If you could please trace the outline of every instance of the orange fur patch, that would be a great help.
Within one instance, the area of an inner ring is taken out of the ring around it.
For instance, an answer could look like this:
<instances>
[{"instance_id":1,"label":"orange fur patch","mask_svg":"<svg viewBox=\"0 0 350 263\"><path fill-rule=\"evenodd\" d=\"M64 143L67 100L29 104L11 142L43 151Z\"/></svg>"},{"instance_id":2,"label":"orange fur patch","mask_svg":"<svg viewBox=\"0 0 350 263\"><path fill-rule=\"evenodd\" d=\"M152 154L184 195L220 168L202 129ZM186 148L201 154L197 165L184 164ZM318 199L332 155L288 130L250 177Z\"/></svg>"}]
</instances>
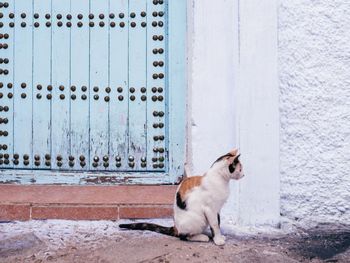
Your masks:
<instances>
[{"instance_id":1,"label":"orange fur patch","mask_svg":"<svg viewBox=\"0 0 350 263\"><path fill-rule=\"evenodd\" d=\"M195 187L200 185L202 181L203 176L193 176L187 178L182 181L179 189L178 192L179 193L182 200L184 200L185 196L186 193Z\"/></svg>"}]
</instances>

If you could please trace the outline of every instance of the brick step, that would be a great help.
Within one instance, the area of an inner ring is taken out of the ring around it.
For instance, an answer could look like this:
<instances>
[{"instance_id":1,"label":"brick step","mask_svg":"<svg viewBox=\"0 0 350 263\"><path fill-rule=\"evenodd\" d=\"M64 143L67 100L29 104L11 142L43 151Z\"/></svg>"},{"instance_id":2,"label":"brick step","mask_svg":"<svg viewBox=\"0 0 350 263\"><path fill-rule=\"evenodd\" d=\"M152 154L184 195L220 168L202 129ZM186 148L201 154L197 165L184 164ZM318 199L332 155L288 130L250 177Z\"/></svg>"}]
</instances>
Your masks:
<instances>
[{"instance_id":1,"label":"brick step","mask_svg":"<svg viewBox=\"0 0 350 263\"><path fill-rule=\"evenodd\" d=\"M172 216L172 207L176 186L78 186L44 185L0 185L0 221L17 220L48 219L89 220L110 220L127 219L150 218L164 218Z\"/></svg>"}]
</instances>

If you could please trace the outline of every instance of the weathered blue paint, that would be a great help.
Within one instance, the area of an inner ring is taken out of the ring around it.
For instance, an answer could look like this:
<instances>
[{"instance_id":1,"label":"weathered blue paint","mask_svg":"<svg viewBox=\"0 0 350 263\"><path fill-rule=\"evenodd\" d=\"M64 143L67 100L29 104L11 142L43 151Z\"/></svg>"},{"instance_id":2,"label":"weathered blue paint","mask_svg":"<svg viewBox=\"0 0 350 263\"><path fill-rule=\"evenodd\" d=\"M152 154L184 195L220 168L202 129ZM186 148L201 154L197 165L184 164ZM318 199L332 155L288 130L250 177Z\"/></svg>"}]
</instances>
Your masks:
<instances>
[{"instance_id":1,"label":"weathered blue paint","mask_svg":"<svg viewBox=\"0 0 350 263\"><path fill-rule=\"evenodd\" d=\"M0 183L29 184L79 184L83 185L88 184L104 184L108 185L113 184L146 184L150 185L155 184L174 184L174 178L166 174L161 176L160 175L141 172L132 172L134 173L124 172L113 173L107 172L76 172L66 171L64 172L55 170L51 171L41 170L3 170L0 176Z\"/></svg>"},{"instance_id":2,"label":"weathered blue paint","mask_svg":"<svg viewBox=\"0 0 350 263\"><path fill-rule=\"evenodd\" d=\"M98 18L101 13L108 17L108 0L90 0L90 13L94 14L95 18L91 20L89 20L96 24L94 27L90 27L90 159L93 165L90 165L90 169L95 170L104 170L104 163L110 163L110 161L104 162L103 159L106 155L109 159L108 146L109 141L108 122L108 105L110 104L103 99L108 95L105 91L108 85L108 26L99 27L99 23L105 23L106 18L102 19ZM112 98L112 104L116 101ZM98 164L96 168L94 164Z\"/></svg>"},{"instance_id":3,"label":"weathered blue paint","mask_svg":"<svg viewBox=\"0 0 350 263\"><path fill-rule=\"evenodd\" d=\"M146 101L141 101L141 91L142 87L146 87L146 81L147 77L151 77L147 70L147 57L150 58L150 54L147 54L146 44L147 42L146 35L147 37L146 27L142 27L142 22L146 22L146 18L141 16L141 12L146 11L146 1L129 0L129 10L130 18L128 27L129 35L129 57L128 66L129 70L128 74L129 90L129 118L128 155L130 166L137 170L146 170L141 167L141 158L146 158L146 136L147 132L146 125Z\"/></svg>"},{"instance_id":4,"label":"weathered blue paint","mask_svg":"<svg viewBox=\"0 0 350 263\"><path fill-rule=\"evenodd\" d=\"M76 99L71 99L70 122L70 155L75 157L73 170L81 171L81 170L85 171L89 170L90 159L89 152L89 143L90 139L89 134L90 121L89 116L89 78L90 74L89 69L89 32L89 27L85 26L79 27L73 26L71 29L71 53L70 66L71 70L70 83L71 87L70 96ZM87 15L90 11L89 5L86 4L86 0L73 0L71 4L72 23L76 24L80 22L86 25L90 22ZM84 17L80 19L78 17L79 14L84 14ZM81 99L85 96L87 96L85 100Z\"/></svg>"},{"instance_id":5,"label":"weathered blue paint","mask_svg":"<svg viewBox=\"0 0 350 263\"><path fill-rule=\"evenodd\" d=\"M33 164L32 143L32 92L31 88L32 84L32 43L32 28L28 25L32 24L32 2L25 0L17 0L15 3L15 14L18 10L22 11L15 16L14 23L18 25L25 23L26 27L19 26L15 27L14 37L14 70L13 74L14 78L13 88L14 112L14 118L12 124L14 128L13 132L14 136L13 142L14 144L14 153L17 153L21 156L28 156L29 163L26 168L31 168ZM20 162L17 168L25 168L24 163ZM21 19L20 13L26 13L26 17ZM27 96L24 98L21 96ZM15 105L21 105L19 107ZM13 58L10 57L11 61Z\"/></svg>"},{"instance_id":6,"label":"weathered blue paint","mask_svg":"<svg viewBox=\"0 0 350 263\"><path fill-rule=\"evenodd\" d=\"M116 18L110 18L110 23L115 23L115 27L109 29L109 84L111 88L111 97L113 102L109 104L109 134L110 138L109 149L110 157L115 163L110 166L110 171L127 170L129 166L126 160L128 153L128 88L128 59L129 55L128 46L128 34L127 17L119 18L119 13L128 14L129 7L128 0L121 0L119 1L110 1L110 13L114 14ZM126 26L120 28L119 23L125 23ZM121 158L121 161L116 161L116 159Z\"/></svg>"},{"instance_id":7,"label":"weathered blue paint","mask_svg":"<svg viewBox=\"0 0 350 263\"><path fill-rule=\"evenodd\" d=\"M33 103L33 111L32 120L33 124L32 137L32 142L33 152L31 156L39 155L39 165L33 165L38 169L51 169L51 163L44 156L51 153L51 103L45 98L47 91L47 87L51 82L51 28L42 25L35 30L31 30L33 39L33 49L32 62L33 68L32 83L28 83L29 87L26 89L31 90L33 98L32 105ZM51 13L51 2L46 0L37 0L33 2L33 13L44 14ZM45 17L42 15L34 21L44 25L46 21Z\"/></svg>"},{"instance_id":8,"label":"weathered blue paint","mask_svg":"<svg viewBox=\"0 0 350 263\"><path fill-rule=\"evenodd\" d=\"M70 14L70 0L52 0L52 52L51 76L52 80L52 99L47 101L47 102L51 101L51 137L51 167L54 169L61 169L65 170L69 168L68 162L70 141L69 130L70 132L70 94L69 90L70 82L70 29L65 24L67 23L66 14ZM62 18L58 20L56 18L58 14L62 14ZM59 22L63 22L63 26L59 26Z\"/></svg>"},{"instance_id":9,"label":"weathered blue paint","mask_svg":"<svg viewBox=\"0 0 350 263\"><path fill-rule=\"evenodd\" d=\"M168 93L167 104L167 115L169 120L167 132L168 132L167 138L169 143L169 174L176 176L183 174L185 158L186 110L186 64L186 31L187 29L186 24L187 19L186 10L186 0L177 0L175 1L168 1L168 10L167 14L168 18L168 31L167 33L168 55L167 59L169 63L167 70L168 77L167 80Z\"/></svg>"},{"instance_id":10,"label":"weathered blue paint","mask_svg":"<svg viewBox=\"0 0 350 263\"><path fill-rule=\"evenodd\" d=\"M1 171L0 182L39 183L173 183L183 174L184 152L186 91L185 71L186 1L169 0L161 4L152 0L50 0L9 0L9 9L3 10L4 33L10 33L8 50L0 50L0 56L10 58L9 73L3 78L4 94L0 104L8 104L9 110L0 114L9 120L8 125L0 124L9 136L0 136L0 144L6 144L9 148L0 152L10 157L0 156ZM12 90L7 88L7 83L14 83ZM13 99L7 96L7 92L13 92ZM9 13L14 13L16 18L10 18ZM15 22L15 28L9 26L11 22ZM19 154L18 162L14 154ZM28 164L23 156L28 156Z\"/></svg>"}]
</instances>

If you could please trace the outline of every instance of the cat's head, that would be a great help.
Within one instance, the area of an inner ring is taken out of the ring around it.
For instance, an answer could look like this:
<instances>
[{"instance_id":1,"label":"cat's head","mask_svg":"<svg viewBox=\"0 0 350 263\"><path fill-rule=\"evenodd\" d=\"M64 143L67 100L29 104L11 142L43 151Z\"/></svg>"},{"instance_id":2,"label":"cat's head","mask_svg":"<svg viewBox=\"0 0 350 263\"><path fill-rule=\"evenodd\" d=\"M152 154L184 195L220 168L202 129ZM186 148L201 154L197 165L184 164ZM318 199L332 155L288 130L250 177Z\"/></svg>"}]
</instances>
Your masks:
<instances>
[{"instance_id":1,"label":"cat's head","mask_svg":"<svg viewBox=\"0 0 350 263\"><path fill-rule=\"evenodd\" d=\"M212 166L213 167L220 169L222 173L224 173L228 178L238 180L240 179L244 176L243 169L242 165L239 159L240 155L237 149L234 149L228 153L219 157L214 163Z\"/></svg>"}]
</instances>

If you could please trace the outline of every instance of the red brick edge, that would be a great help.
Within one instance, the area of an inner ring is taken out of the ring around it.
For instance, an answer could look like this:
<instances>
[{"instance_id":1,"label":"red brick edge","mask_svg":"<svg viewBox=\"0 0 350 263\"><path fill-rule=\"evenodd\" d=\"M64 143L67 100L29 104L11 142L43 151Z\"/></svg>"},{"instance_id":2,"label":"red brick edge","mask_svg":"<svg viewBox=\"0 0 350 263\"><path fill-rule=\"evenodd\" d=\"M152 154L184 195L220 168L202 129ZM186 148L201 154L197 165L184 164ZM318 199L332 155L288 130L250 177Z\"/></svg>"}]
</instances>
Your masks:
<instances>
[{"instance_id":1,"label":"red brick edge","mask_svg":"<svg viewBox=\"0 0 350 263\"><path fill-rule=\"evenodd\" d=\"M0 220L4 221L17 220L23 221L28 220L30 219L31 209L30 205L12 205L8 204L10 205L0 205Z\"/></svg>"},{"instance_id":2,"label":"red brick edge","mask_svg":"<svg viewBox=\"0 0 350 263\"><path fill-rule=\"evenodd\" d=\"M141 205L133 206L79 206L81 205L73 206L67 206L63 205L59 206L55 205L42 206L30 205L13 205L0 205L0 221L10 221L14 220L23 221L34 219L34 220L53 219L78 220L107 220L130 219L161 218L167 218L172 217L173 213L172 205L165 205L145 206Z\"/></svg>"},{"instance_id":3,"label":"red brick edge","mask_svg":"<svg viewBox=\"0 0 350 263\"><path fill-rule=\"evenodd\" d=\"M101 190L104 186L100 186L97 193L96 188L92 188L88 186L74 187L68 189L73 191L67 191L66 186L49 186L51 195L55 197L55 203L51 203L50 196L41 196L36 199L33 198L32 191L38 191L38 187L18 186L14 193L11 188L0 185L0 221L10 221L15 220L24 221L34 219L55 219L78 220L107 220L130 219L157 218L167 218L172 217L173 213L172 204L173 197L176 187L162 186L156 187L164 196L158 196L158 200L152 200L152 192L156 189L145 186L116 188L107 187ZM85 195L87 191L92 191L94 197L89 197L86 202L82 202L82 196L78 196L83 192ZM141 192L145 194L142 202L137 198L132 198ZM101 194L112 190L117 192L115 196L108 194ZM6 198L5 192L11 190L11 198ZM121 198L126 195L130 198ZM27 193L28 197L22 198ZM144 193L150 192L149 196ZM61 200L58 195L62 195ZM17 198L15 193L19 194ZM67 198L71 199L67 202Z\"/></svg>"}]
</instances>

